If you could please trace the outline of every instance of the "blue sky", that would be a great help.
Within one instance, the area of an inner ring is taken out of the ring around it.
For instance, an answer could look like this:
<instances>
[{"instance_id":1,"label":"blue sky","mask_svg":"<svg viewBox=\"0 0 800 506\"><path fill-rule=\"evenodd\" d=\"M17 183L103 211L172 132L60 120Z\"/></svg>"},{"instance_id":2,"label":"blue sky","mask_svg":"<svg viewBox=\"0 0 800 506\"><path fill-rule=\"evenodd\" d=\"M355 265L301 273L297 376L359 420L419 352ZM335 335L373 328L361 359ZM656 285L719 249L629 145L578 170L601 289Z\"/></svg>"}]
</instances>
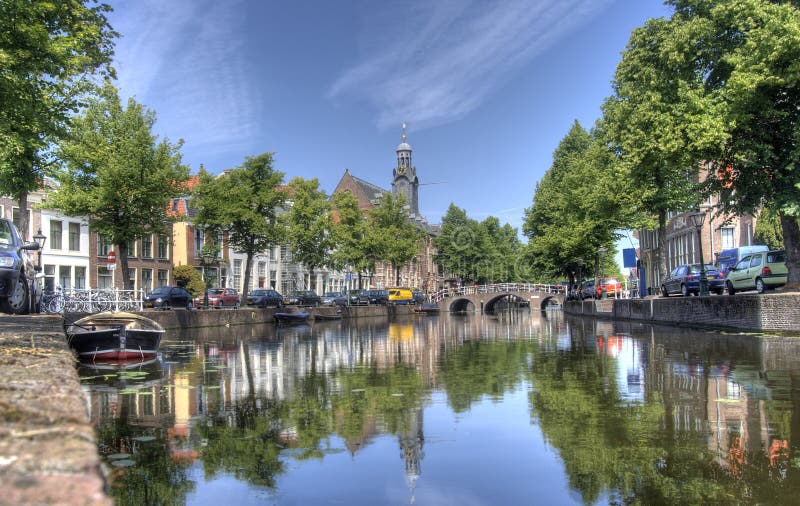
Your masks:
<instances>
[{"instance_id":1,"label":"blue sky","mask_svg":"<svg viewBox=\"0 0 800 506\"><path fill-rule=\"evenodd\" d=\"M124 100L131 96L157 113L155 133L174 141L182 137L184 160L195 174L201 164L214 173L240 165L245 157L274 151L277 169L291 177L317 178L330 194L346 169L356 176L388 189L404 120L420 182L420 209L430 223L439 223L451 201L480 221L491 215L520 229L525 208L531 205L536 183L551 165L553 151L576 119L588 130L594 123L631 30L651 18L670 14L660 0L353 1L184 0L108 0L114 8L109 21L122 36L116 46L117 85Z\"/></svg>"}]
</instances>

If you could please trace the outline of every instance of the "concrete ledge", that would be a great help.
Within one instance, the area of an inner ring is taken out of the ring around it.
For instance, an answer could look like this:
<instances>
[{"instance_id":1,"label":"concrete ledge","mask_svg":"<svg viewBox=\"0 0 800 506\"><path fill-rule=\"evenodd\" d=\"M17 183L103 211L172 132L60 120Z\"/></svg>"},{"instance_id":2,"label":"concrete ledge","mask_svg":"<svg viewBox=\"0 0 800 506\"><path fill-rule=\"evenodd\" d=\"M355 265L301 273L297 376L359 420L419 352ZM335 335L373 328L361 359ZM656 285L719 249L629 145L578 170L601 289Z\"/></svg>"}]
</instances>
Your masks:
<instances>
[{"instance_id":1,"label":"concrete ledge","mask_svg":"<svg viewBox=\"0 0 800 506\"><path fill-rule=\"evenodd\" d=\"M105 483L102 473L93 429L90 423L72 352L66 344L60 317L43 315L20 317L0 315L0 478L0 504L41 504L110 505L114 503L104 492Z\"/></svg>"},{"instance_id":2,"label":"concrete ledge","mask_svg":"<svg viewBox=\"0 0 800 506\"><path fill-rule=\"evenodd\" d=\"M710 328L725 328L760 331L800 331L800 293L786 292L787 293L751 294L728 296L680 297L633 299L620 299L582 302L572 301L565 303L564 308L568 314L606 317L621 320L631 320Z\"/></svg>"}]
</instances>

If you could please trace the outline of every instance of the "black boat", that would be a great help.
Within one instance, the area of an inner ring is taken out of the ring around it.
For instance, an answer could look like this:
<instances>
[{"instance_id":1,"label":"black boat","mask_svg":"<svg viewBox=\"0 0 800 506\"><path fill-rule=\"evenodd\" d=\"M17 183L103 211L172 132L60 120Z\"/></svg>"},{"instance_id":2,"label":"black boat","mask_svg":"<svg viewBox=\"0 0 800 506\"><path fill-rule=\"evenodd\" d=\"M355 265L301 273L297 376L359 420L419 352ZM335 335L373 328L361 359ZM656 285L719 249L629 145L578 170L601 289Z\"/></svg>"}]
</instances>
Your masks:
<instances>
[{"instance_id":1,"label":"black boat","mask_svg":"<svg viewBox=\"0 0 800 506\"><path fill-rule=\"evenodd\" d=\"M284 324L292 324L305 323L309 319L310 313L302 311L298 311L296 312L279 312L274 314L274 319L279 325Z\"/></svg>"},{"instance_id":2,"label":"black boat","mask_svg":"<svg viewBox=\"0 0 800 506\"><path fill-rule=\"evenodd\" d=\"M432 303L424 303L415 308L414 311L415 313L432 314L438 314L440 311L438 304Z\"/></svg>"},{"instance_id":3,"label":"black boat","mask_svg":"<svg viewBox=\"0 0 800 506\"><path fill-rule=\"evenodd\" d=\"M148 318L131 313L119 312L104 312L87 316L69 324L65 323L65 329L69 345L77 354L79 359L85 361L128 360L137 359L142 360L156 357L160 341L164 333L163 327Z\"/></svg>"}]
</instances>

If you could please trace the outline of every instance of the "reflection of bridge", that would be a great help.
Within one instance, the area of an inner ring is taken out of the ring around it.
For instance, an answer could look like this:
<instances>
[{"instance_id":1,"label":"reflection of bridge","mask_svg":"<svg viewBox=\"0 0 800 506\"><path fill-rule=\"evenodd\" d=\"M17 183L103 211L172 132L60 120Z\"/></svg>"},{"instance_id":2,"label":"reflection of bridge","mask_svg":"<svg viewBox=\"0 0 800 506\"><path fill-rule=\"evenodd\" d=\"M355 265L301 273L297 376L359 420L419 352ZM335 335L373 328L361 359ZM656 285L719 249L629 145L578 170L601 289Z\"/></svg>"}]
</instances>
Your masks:
<instances>
[{"instance_id":1,"label":"reflection of bridge","mask_svg":"<svg viewBox=\"0 0 800 506\"><path fill-rule=\"evenodd\" d=\"M438 304L440 311L458 312L462 311L476 311L489 312L493 311L498 303L522 304L544 309L548 306L562 305L565 297L565 287L557 285L514 283L502 283L502 284L467 286L456 288L443 289L431 295L431 301Z\"/></svg>"}]
</instances>

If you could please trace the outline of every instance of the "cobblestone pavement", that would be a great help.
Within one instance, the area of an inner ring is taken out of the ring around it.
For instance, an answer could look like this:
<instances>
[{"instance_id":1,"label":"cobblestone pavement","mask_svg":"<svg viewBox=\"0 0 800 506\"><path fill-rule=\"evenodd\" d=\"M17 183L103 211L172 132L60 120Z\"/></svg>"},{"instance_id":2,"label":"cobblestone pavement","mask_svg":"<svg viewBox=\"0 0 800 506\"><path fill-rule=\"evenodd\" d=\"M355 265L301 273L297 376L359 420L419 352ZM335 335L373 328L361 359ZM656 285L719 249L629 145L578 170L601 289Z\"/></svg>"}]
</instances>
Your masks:
<instances>
[{"instance_id":1,"label":"cobblestone pavement","mask_svg":"<svg viewBox=\"0 0 800 506\"><path fill-rule=\"evenodd\" d=\"M51 315L11 316L0 314L0 505L17 505L60 504L69 505L113 505L104 490L105 483L93 431L75 367L73 354L66 343L60 317Z\"/></svg>"}]
</instances>

